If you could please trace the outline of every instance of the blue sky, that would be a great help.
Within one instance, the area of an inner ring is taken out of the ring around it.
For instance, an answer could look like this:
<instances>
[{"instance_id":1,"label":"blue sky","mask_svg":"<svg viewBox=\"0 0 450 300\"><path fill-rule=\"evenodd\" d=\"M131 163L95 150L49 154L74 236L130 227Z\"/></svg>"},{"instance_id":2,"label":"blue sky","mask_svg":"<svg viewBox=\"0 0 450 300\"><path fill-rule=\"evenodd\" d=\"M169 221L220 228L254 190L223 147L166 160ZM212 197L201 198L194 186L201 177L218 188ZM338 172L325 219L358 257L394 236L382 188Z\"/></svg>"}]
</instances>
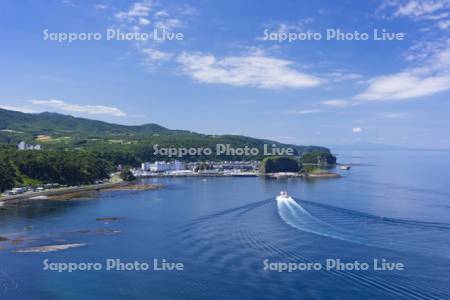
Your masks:
<instances>
[{"instance_id":1,"label":"blue sky","mask_svg":"<svg viewBox=\"0 0 450 300\"><path fill-rule=\"evenodd\" d=\"M5 0L0 2L0 32L3 42L0 49L0 107L28 112L52 111L124 124L158 123L166 127L215 134L241 134L299 144L333 145L366 142L425 148L450 148L450 35L450 0L320 1L128 1L28 0L19 1ZM168 32L183 34L182 40L155 41L153 37L146 41L128 41L106 40L106 30L112 29L127 33L152 33L155 28L161 33L163 28ZM44 29L53 34L90 32L103 34L100 40L62 42L45 39ZM278 41L265 39L265 31L279 37L283 34L322 34L321 40ZM368 33L369 40L327 40L326 31L338 29L346 33ZM403 40L373 41L374 29L406 34Z\"/></svg>"}]
</instances>

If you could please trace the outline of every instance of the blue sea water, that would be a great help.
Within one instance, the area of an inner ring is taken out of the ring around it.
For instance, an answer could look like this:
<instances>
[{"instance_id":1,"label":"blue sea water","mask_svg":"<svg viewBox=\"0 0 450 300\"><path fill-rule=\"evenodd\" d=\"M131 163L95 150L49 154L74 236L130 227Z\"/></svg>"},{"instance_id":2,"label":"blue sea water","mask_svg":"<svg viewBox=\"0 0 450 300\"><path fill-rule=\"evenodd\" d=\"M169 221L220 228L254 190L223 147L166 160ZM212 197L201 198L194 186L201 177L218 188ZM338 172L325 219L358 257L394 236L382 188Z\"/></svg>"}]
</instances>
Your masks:
<instances>
[{"instance_id":1,"label":"blue sea water","mask_svg":"<svg viewBox=\"0 0 450 300\"><path fill-rule=\"evenodd\" d=\"M258 178L171 178L146 180L167 185L165 189L142 192L105 192L87 199L64 201L37 201L14 207L3 207L0 213L0 236L11 239L0 244L0 299L307 299L446 299L450 299L450 151L337 151L339 161L354 164L349 171L335 170L343 175L338 179L307 180L299 179L274 180ZM184 263L184 271L89 271L61 272L43 270L44 262L101 262L115 258L128 262L151 262L155 259ZM284 272L264 270L265 259L270 262L323 263L328 259L338 259L342 262L367 262L372 266L375 259L404 264L404 270L391 271L319 270ZM47 253L18 253L14 250L38 246L81 243L85 246ZM290 203L276 203L275 198L280 190L288 190L294 201ZM118 217L118 220L96 220L103 217Z\"/></svg>"}]
</instances>

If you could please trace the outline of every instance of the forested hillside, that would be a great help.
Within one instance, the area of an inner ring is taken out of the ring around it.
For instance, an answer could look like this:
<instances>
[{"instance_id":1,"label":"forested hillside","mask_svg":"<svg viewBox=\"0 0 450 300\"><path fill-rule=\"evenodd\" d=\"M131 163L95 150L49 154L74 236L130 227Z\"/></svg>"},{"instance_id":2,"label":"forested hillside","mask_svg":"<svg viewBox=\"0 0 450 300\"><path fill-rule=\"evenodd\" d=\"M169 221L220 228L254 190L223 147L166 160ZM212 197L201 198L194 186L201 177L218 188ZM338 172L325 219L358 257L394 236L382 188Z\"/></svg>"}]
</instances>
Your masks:
<instances>
[{"instance_id":1,"label":"forested hillside","mask_svg":"<svg viewBox=\"0 0 450 300\"><path fill-rule=\"evenodd\" d=\"M54 113L48 113L30 114L0 109L0 144L7 145L13 145L22 140L32 144L41 144L46 149L58 150L75 149L87 149L99 152L110 152L109 156L119 156L116 152L123 152L122 156L136 155L135 162L145 159L147 160L153 158L150 154L153 145L158 144L162 147L205 147L214 148L218 144L229 144L233 147L255 147L262 150L264 144L275 144L279 147L289 147L295 149L295 155L301 155L306 152L317 151L329 152L326 148L314 146L302 146L286 144L243 136L233 135L208 135L182 130L171 130L156 124L148 124L136 126L127 126ZM131 161L126 157L125 161Z\"/></svg>"},{"instance_id":2,"label":"forested hillside","mask_svg":"<svg viewBox=\"0 0 450 300\"><path fill-rule=\"evenodd\" d=\"M208 135L181 130L171 130L156 124L148 124L137 126L128 126L81 118L53 113L30 114L0 109L0 190L5 190L13 186L48 182L72 185L91 183L96 180L105 178L120 164L126 166L136 166L146 161L178 159L186 161L221 160L263 160L263 145L275 145L281 148L294 148L294 155L300 157L307 153L314 153L307 156L308 160L313 160L317 157L326 158L332 156L327 148L312 146L303 146L284 144L272 141L236 135ZM153 147L156 143L161 148L208 148L213 149L212 155L206 156L199 155L167 158L167 156L156 155ZM251 156L227 155L216 155L215 149L217 144L226 144L233 148L242 148L247 147L259 149L259 154ZM41 144L44 150L40 151L17 151L16 144L20 141L24 141L29 144Z\"/></svg>"}]
</instances>

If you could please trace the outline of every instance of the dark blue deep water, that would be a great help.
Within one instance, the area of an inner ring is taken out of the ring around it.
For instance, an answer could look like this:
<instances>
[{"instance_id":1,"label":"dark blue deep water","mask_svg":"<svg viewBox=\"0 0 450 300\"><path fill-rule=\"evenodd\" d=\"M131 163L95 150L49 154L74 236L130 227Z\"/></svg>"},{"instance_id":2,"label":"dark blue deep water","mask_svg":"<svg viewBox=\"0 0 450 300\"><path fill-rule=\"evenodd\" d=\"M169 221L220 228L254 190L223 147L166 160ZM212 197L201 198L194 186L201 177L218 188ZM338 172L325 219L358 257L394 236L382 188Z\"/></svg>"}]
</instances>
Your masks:
<instances>
[{"instance_id":1,"label":"dark blue deep water","mask_svg":"<svg viewBox=\"0 0 450 300\"><path fill-rule=\"evenodd\" d=\"M65 201L39 201L14 207L3 207L0 213L0 236L10 239L0 243L0 299L306 299L450 299L450 152L428 151L388 151L338 152L338 161L355 164L350 171L339 171L343 178L322 180L267 180L259 178L190 178L147 180L166 184L166 189L143 192L106 192L84 199ZM184 271L96 271L56 272L43 270L43 261L56 262L104 262L109 258L117 258L124 262L151 262L155 259L184 263ZM368 262L372 268L374 259L403 263L404 271L375 271L371 268L364 271L332 270L281 272L263 270L265 258L270 262L323 263L328 259L339 259L343 262ZM45 253L19 253L15 251L35 246L78 243L86 246ZM286 188L296 202L288 205L274 201L277 194ZM95 220L104 217L117 217L117 220Z\"/></svg>"}]
</instances>

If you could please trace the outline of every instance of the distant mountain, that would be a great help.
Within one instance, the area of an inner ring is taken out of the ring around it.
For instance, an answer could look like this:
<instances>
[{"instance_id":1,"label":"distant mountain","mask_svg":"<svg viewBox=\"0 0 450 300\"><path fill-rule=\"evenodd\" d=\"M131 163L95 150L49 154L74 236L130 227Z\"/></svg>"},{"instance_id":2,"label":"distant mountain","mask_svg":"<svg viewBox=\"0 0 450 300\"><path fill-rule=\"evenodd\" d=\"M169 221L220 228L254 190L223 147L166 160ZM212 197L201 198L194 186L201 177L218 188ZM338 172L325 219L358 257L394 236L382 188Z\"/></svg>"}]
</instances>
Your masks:
<instances>
[{"instance_id":1,"label":"distant mountain","mask_svg":"<svg viewBox=\"0 0 450 300\"><path fill-rule=\"evenodd\" d=\"M109 123L101 121L48 112L33 114L0 109L0 143L12 145L23 139L28 143L36 143L43 144L46 149L79 148L97 148L102 147L106 149L121 147L133 147L156 144L178 147L214 147L217 143L229 144L235 147L261 147L265 144L275 144L280 147L293 147L299 155L305 152L318 151L330 151L326 148L315 146L303 146L284 144L268 140L258 139L244 136L230 135L206 135L183 130L172 130L156 124L148 124L136 126L129 126Z\"/></svg>"},{"instance_id":2,"label":"distant mountain","mask_svg":"<svg viewBox=\"0 0 450 300\"><path fill-rule=\"evenodd\" d=\"M450 151L450 149L446 148L442 148L414 147L403 146L393 145L382 144L366 142L360 142L356 143L342 145L328 145L328 147L334 151L345 150L357 150L380 151L390 151L388 150L395 151L393 150L400 151Z\"/></svg>"},{"instance_id":3,"label":"distant mountain","mask_svg":"<svg viewBox=\"0 0 450 300\"><path fill-rule=\"evenodd\" d=\"M404 147L390 145L374 143L366 142L358 142L356 143L349 144L343 145L335 145L329 146L331 149L336 150L394 150L407 149Z\"/></svg>"},{"instance_id":4,"label":"distant mountain","mask_svg":"<svg viewBox=\"0 0 450 300\"><path fill-rule=\"evenodd\" d=\"M47 134L51 135L72 134L101 135L139 134L147 134L162 133L167 134L184 132L186 131L171 130L156 124L147 124L139 126L128 126L109 123L101 121L74 117L72 116L46 112L35 114L25 113L0 109L0 130L12 130L36 135Z\"/></svg>"}]
</instances>

